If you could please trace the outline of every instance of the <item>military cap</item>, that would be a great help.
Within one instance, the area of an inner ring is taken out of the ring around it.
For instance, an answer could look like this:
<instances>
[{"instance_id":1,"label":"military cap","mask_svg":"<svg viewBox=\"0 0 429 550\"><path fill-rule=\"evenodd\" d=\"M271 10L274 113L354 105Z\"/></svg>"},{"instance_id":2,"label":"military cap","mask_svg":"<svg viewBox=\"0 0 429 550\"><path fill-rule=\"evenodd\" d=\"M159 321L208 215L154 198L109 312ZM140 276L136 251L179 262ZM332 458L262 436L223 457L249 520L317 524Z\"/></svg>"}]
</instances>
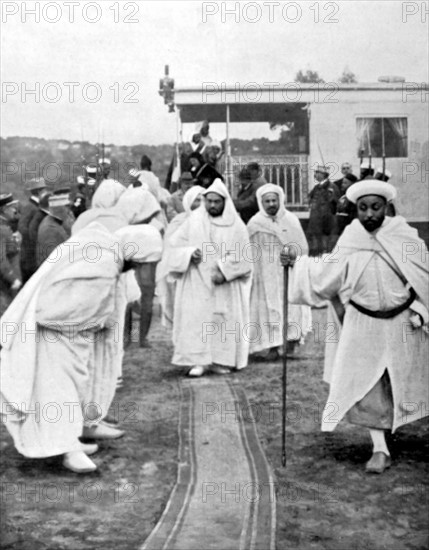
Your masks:
<instances>
[{"instance_id":1,"label":"military cap","mask_svg":"<svg viewBox=\"0 0 429 550\"><path fill-rule=\"evenodd\" d=\"M66 206L70 204L70 187L63 187L55 190L52 194L48 199L49 207Z\"/></svg>"},{"instance_id":2,"label":"military cap","mask_svg":"<svg viewBox=\"0 0 429 550\"><path fill-rule=\"evenodd\" d=\"M315 172L320 172L326 174L324 175L328 175L330 171L329 167L323 164L319 164L319 162L312 170Z\"/></svg>"},{"instance_id":3,"label":"military cap","mask_svg":"<svg viewBox=\"0 0 429 550\"><path fill-rule=\"evenodd\" d=\"M19 201L14 199L12 194L11 193L7 193L5 194L1 194L0 197L0 208L18 203Z\"/></svg>"},{"instance_id":4,"label":"military cap","mask_svg":"<svg viewBox=\"0 0 429 550\"><path fill-rule=\"evenodd\" d=\"M390 179L392 175L391 172L385 169L384 171L384 173L382 168L378 168L375 173L374 178L380 180L387 182Z\"/></svg>"},{"instance_id":5,"label":"military cap","mask_svg":"<svg viewBox=\"0 0 429 550\"><path fill-rule=\"evenodd\" d=\"M86 171L87 173L92 175L97 173L97 166L93 165L90 165L86 166Z\"/></svg>"},{"instance_id":6,"label":"military cap","mask_svg":"<svg viewBox=\"0 0 429 550\"><path fill-rule=\"evenodd\" d=\"M40 197L39 204L39 209L46 213L49 213L49 199L52 194L51 192L46 192Z\"/></svg>"}]
</instances>

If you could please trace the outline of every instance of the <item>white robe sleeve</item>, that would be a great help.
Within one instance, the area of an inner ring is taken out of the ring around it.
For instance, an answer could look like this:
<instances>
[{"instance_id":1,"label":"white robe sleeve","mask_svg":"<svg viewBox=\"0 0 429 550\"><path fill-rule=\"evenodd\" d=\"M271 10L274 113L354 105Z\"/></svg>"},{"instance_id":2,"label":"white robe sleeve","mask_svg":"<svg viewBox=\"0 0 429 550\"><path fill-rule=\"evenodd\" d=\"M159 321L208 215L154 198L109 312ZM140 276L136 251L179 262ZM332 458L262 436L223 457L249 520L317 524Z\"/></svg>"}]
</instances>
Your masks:
<instances>
[{"instance_id":1,"label":"white robe sleeve","mask_svg":"<svg viewBox=\"0 0 429 550\"><path fill-rule=\"evenodd\" d=\"M186 222L171 236L166 268L168 274L175 276L183 274L189 269L191 261L191 257L198 247L189 245L189 235L190 227L188 221L184 221Z\"/></svg>"},{"instance_id":2,"label":"white robe sleeve","mask_svg":"<svg viewBox=\"0 0 429 550\"><path fill-rule=\"evenodd\" d=\"M328 254L320 257L316 257L302 256L294 265L290 270L290 276L289 280L290 288L290 297L291 303L313 306L321 306L325 304L326 300L330 300L338 295L343 286L347 266L346 262L330 257L332 256Z\"/></svg>"},{"instance_id":3,"label":"white robe sleeve","mask_svg":"<svg viewBox=\"0 0 429 550\"><path fill-rule=\"evenodd\" d=\"M236 279L243 278L249 278L252 273L253 258L251 252L247 257L247 246L249 243L249 237L246 229L244 227L244 231L236 231L229 245L225 246L225 252L223 252L220 259L215 263L225 278L228 283Z\"/></svg>"}]
</instances>

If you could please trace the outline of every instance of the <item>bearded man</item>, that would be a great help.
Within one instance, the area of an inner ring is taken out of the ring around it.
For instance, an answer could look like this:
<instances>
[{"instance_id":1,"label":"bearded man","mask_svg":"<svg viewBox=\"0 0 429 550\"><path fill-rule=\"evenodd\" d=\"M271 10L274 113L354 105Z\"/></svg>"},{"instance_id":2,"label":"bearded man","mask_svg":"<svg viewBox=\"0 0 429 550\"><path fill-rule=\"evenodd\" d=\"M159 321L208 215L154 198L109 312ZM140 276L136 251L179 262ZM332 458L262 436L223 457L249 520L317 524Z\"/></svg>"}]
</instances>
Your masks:
<instances>
[{"instance_id":1,"label":"bearded man","mask_svg":"<svg viewBox=\"0 0 429 550\"><path fill-rule=\"evenodd\" d=\"M428 306L428 266L426 245L401 216L391 217L386 216L387 203L396 197L396 190L391 184L376 180L363 180L352 185L347 191L347 198L357 205L357 217L345 230L338 242L338 251L317 262L305 256L296 261L294 250L280 254L283 265L291 265L291 295L294 302L316 306L325 300L331 300L334 307L330 309L331 320L337 328L337 337L326 344L324 380L330 384L329 398L322 419L322 431L332 431L343 418L353 424L368 428L373 446L373 455L365 466L368 473L381 473L392 464L384 433L428 415L428 374L427 363L428 351L427 324L429 319Z\"/></svg>"},{"instance_id":2,"label":"bearded man","mask_svg":"<svg viewBox=\"0 0 429 550\"><path fill-rule=\"evenodd\" d=\"M173 364L190 367L189 376L200 376L210 370L218 374L228 374L233 369L241 369L247 366L249 345L247 337L243 334L249 321L249 299L252 265L246 255L248 236L246 228L235 209L229 193L221 180L217 179L204 193L205 201L204 208L197 208L174 234L170 241L168 273L177 278L173 325L173 339L174 349Z\"/></svg>"},{"instance_id":3,"label":"bearded man","mask_svg":"<svg viewBox=\"0 0 429 550\"><path fill-rule=\"evenodd\" d=\"M259 212L251 218L247 226L251 242L254 246L252 250L254 261L254 269L250 305L250 318L255 333L250 340L250 350L252 354L259 353L260 357L269 360L275 360L283 343L283 288L284 284L283 275L284 270L279 260L279 252L286 245L294 246L300 254L308 254L308 247L304 232L296 215L286 209L284 205L284 191L279 185L265 184L257 190L256 195ZM288 325L287 332L288 350L282 350L282 353L293 352L295 345L303 342L311 324L311 309L307 306L288 304Z\"/></svg>"}]
</instances>

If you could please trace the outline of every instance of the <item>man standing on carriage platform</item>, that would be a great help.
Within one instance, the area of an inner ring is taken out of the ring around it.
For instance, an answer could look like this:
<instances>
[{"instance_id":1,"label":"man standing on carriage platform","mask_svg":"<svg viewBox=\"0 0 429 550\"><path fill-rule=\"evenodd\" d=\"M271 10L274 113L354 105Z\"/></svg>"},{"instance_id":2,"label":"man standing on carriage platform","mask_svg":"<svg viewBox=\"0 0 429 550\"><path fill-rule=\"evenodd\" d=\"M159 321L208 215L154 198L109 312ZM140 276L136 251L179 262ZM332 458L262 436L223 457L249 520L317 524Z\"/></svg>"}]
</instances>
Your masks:
<instances>
[{"instance_id":1,"label":"man standing on carriage platform","mask_svg":"<svg viewBox=\"0 0 429 550\"><path fill-rule=\"evenodd\" d=\"M305 255L298 260L292 250L281 252L282 265L292 265L290 280L290 294L292 302L316 306L329 299L333 307L328 308L328 318L337 329L337 341L326 344L324 380L330 384L330 392L322 420L322 431L332 431L343 418L350 423L367 427L373 444L373 455L365 466L368 473L381 473L392 464L385 437L386 430L393 432L399 427L428 415L429 386L427 362L428 350L428 253L424 241L419 238L416 230L409 226L401 216L391 217L386 216L387 203L395 198L396 190L390 183L376 180L363 180L352 185L347 191L347 198L357 205L357 218L347 227L338 242L336 252L317 262Z\"/></svg>"}]
</instances>

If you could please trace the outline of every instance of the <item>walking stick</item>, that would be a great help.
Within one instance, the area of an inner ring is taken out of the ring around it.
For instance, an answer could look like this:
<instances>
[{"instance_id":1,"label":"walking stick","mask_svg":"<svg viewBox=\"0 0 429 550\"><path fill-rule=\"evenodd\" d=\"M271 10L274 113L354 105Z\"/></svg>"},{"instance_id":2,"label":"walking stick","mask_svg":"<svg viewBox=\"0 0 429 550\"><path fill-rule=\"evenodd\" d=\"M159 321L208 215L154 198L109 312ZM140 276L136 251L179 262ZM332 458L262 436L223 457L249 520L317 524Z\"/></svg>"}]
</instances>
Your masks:
<instances>
[{"instance_id":1,"label":"walking stick","mask_svg":"<svg viewBox=\"0 0 429 550\"><path fill-rule=\"evenodd\" d=\"M282 444L282 464L284 468L286 465L286 401L287 379L287 346L288 338L287 340L288 328L288 293L289 271L289 265L284 266L284 271L283 278L284 282L283 305L283 363L282 392L283 390L282 401Z\"/></svg>"}]
</instances>

